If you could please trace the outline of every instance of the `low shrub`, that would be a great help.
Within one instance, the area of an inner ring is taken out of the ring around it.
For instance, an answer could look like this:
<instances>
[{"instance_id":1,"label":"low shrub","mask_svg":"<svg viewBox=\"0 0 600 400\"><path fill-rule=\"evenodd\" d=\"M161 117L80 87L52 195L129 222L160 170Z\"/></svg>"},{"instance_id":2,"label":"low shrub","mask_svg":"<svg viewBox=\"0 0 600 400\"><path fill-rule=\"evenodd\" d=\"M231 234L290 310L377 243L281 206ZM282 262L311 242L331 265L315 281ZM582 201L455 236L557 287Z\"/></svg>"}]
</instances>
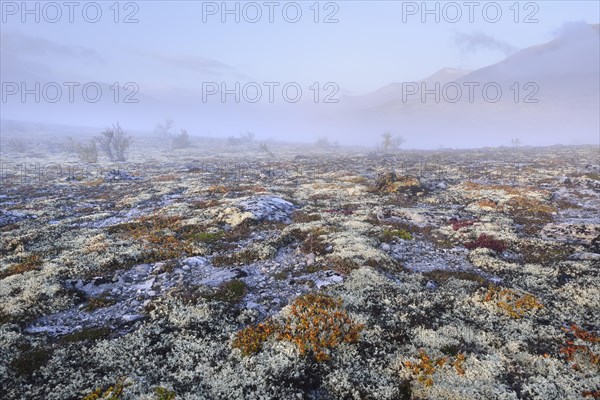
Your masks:
<instances>
[{"instance_id":1,"label":"low shrub","mask_svg":"<svg viewBox=\"0 0 600 400\"><path fill-rule=\"evenodd\" d=\"M464 247L470 250L478 248L487 248L497 252L502 252L506 250L507 246L505 242L496 239L483 233L476 239L476 240L464 243Z\"/></svg>"},{"instance_id":2,"label":"low shrub","mask_svg":"<svg viewBox=\"0 0 600 400\"><path fill-rule=\"evenodd\" d=\"M493 302L509 316L512 318L518 319L524 316L527 312L543 308L543 306L532 294L520 294L513 290L505 288L500 288L496 286L490 286L488 289L483 301L486 302Z\"/></svg>"},{"instance_id":3,"label":"low shrub","mask_svg":"<svg viewBox=\"0 0 600 400\"><path fill-rule=\"evenodd\" d=\"M432 376L438 369L443 367L447 364L451 365L459 375L464 375L465 371L463 365L465 358L464 354L459 353L452 357L442 357L434 359L429 356L422 348L419 352L419 360L416 362L406 361L403 365L411 371L412 375L416 377L417 381L426 386L432 386L434 382Z\"/></svg>"},{"instance_id":4,"label":"low shrub","mask_svg":"<svg viewBox=\"0 0 600 400\"><path fill-rule=\"evenodd\" d=\"M42 257L36 254L33 254L28 256L20 262L0 271L0 279L3 279L9 276L20 274L30 271L39 270L43 262Z\"/></svg>"},{"instance_id":5,"label":"low shrub","mask_svg":"<svg viewBox=\"0 0 600 400\"><path fill-rule=\"evenodd\" d=\"M105 389L99 388L96 389L92 392L84 396L81 400L118 400L123 398L125 387L126 389L125 378L119 378L114 384Z\"/></svg>"},{"instance_id":6,"label":"low shrub","mask_svg":"<svg viewBox=\"0 0 600 400\"><path fill-rule=\"evenodd\" d=\"M309 293L297 298L290 306L289 313L283 317L281 321L268 320L258 325L248 327L237 333L232 345L241 350L244 355L251 355L261 350L263 344L269 337L274 336L276 340L284 340L294 343L297 347L300 354L312 357L316 362L322 362L330 359L331 351L342 343L353 343L357 341L360 333L364 326L353 322L343 308L341 300L320 293Z\"/></svg>"}]
</instances>

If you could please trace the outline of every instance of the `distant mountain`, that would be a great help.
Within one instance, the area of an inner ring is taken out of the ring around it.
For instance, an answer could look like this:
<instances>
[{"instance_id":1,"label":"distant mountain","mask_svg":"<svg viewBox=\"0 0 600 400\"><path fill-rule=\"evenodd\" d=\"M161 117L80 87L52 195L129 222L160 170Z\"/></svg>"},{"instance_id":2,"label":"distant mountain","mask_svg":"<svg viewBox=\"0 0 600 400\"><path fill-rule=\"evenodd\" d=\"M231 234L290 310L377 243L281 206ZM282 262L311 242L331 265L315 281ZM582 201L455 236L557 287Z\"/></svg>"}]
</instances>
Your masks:
<instances>
[{"instance_id":1,"label":"distant mountain","mask_svg":"<svg viewBox=\"0 0 600 400\"><path fill-rule=\"evenodd\" d=\"M398 82L394 82L371 93L361 96L344 96L340 99L340 103L348 106L357 108L364 107L370 108L378 105L382 105L390 102L402 99L403 87L404 83ZM442 85L459 79L472 72L471 70L465 70L453 68L442 68L433 74L416 82L419 84L423 82L429 85L439 81Z\"/></svg>"},{"instance_id":2,"label":"distant mountain","mask_svg":"<svg viewBox=\"0 0 600 400\"><path fill-rule=\"evenodd\" d=\"M366 95L341 100L337 116L329 114L330 123L339 118L337 122L350 135L353 129L362 135L369 129L375 135L387 129L405 135L409 143L417 142L419 147L433 140L452 145L452 141L481 140L488 136L504 142L490 144L508 143L513 136L526 137L530 136L547 140L547 144L562 143L598 143L600 132L599 100L600 86L600 25L575 24L567 28L555 39L547 43L522 49L498 63L473 71L467 71L445 68L417 83L425 83L427 90L432 89L438 81L441 88L451 81L446 99L443 95L436 103L434 96L428 95L423 100L419 94L402 99L403 83L393 83ZM469 85L480 85L475 87L473 101L469 100ZM461 87L462 97L455 101L455 86ZM495 87L501 87L501 96L495 101ZM488 101L483 95L483 85L488 85Z\"/></svg>"},{"instance_id":3,"label":"distant mountain","mask_svg":"<svg viewBox=\"0 0 600 400\"><path fill-rule=\"evenodd\" d=\"M473 81L479 82L494 81L501 83L524 82L536 82L540 87L540 95L547 96L559 96L554 100L564 99L568 96L575 97L586 95L597 98L600 80L600 25L581 25L566 31L563 35L547 43L522 49L499 63L477 70L461 78L458 82Z\"/></svg>"}]
</instances>

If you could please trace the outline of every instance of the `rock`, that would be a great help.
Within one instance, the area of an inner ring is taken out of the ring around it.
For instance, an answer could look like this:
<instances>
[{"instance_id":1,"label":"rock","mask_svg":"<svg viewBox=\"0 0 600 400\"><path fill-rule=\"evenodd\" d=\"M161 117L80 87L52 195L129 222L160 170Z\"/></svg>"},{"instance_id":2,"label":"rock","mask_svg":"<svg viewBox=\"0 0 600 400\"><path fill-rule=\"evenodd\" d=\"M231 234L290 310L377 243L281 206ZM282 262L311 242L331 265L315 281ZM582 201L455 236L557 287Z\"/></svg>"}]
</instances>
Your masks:
<instances>
[{"instance_id":1,"label":"rock","mask_svg":"<svg viewBox=\"0 0 600 400\"><path fill-rule=\"evenodd\" d=\"M306 266L310 266L314 265L316 257L314 253L311 253L307 255L306 260Z\"/></svg>"},{"instance_id":2,"label":"rock","mask_svg":"<svg viewBox=\"0 0 600 400\"><path fill-rule=\"evenodd\" d=\"M139 320L143 318L143 316L138 314L126 314L122 316L122 320L125 322L133 322Z\"/></svg>"},{"instance_id":3,"label":"rock","mask_svg":"<svg viewBox=\"0 0 600 400\"><path fill-rule=\"evenodd\" d=\"M234 279L238 279L243 278L248 276L248 274L246 272L239 268L236 268L231 271L234 273Z\"/></svg>"},{"instance_id":4,"label":"rock","mask_svg":"<svg viewBox=\"0 0 600 400\"><path fill-rule=\"evenodd\" d=\"M95 286L114 283L112 281L112 279L105 277L94 277L92 283Z\"/></svg>"},{"instance_id":5,"label":"rock","mask_svg":"<svg viewBox=\"0 0 600 400\"><path fill-rule=\"evenodd\" d=\"M439 287L432 281L428 281L425 286L426 289L429 290L435 290Z\"/></svg>"},{"instance_id":6,"label":"rock","mask_svg":"<svg viewBox=\"0 0 600 400\"><path fill-rule=\"evenodd\" d=\"M391 246L387 243L382 243L381 246L380 246L383 251L389 251L391 250Z\"/></svg>"},{"instance_id":7,"label":"rock","mask_svg":"<svg viewBox=\"0 0 600 400\"><path fill-rule=\"evenodd\" d=\"M131 175L126 171L123 170L113 169L106 174L104 178L105 181L128 181L137 180L141 179L139 177L135 177Z\"/></svg>"},{"instance_id":8,"label":"rock","mask_svg":"<svg viewBox=\"0 0 600 400\"><path fill-rule=\"evenodd\" d=\"M584 252L577 252L579 253L574 253L568 258L571 260L589 261L590 260L600 260L600 254L596 253Z\"/></svg>"},{"instance_id":9,"label":"rock","mask_svg":"<svg viewBox=\"0 0 600 400\"><path fill-rule=\"evenodd\" d=\"M338 283L343 282L343 277L337 274L336 272L332 271L326 271L326 272L319 277L320 278L315 279L314 283L317 288L321 288L322 287L327 286Z\"/></svg>"},{"instance_id":10,"label":"rock","mask_svg":"<svg viewBox=\"0 0 600 400\"><path fill-rule=\"evenodd\" d=\"M16 223L29 218L36 218L29 214L24 213L16 211L0 210L0 226L8 225Z\"/></svg>"},{"instance_id":11,"label":"rock","mask_svg":"<svg viewBox=\"0 0 600 400\"><path fill-rule=\"evenodd\" d=\"M559 180L560 183L566 185L571 185L572 183L571 179L568 177L561 177Z\"/></svg>"},{"instance_id":12,"label":"rock","mask_svg":"<svg viewBox=\"0 0 600 400\"><path fill-rule=\"evenodd\" d=\"M599 235L591 241L590 248L591 251L595 253L600 253L600 235Z\"/></svg>"},{"instance_id":13,"label":"rock","mask_svg":"<svg viewBox=\"0 0 600 400\"><path fill-rule=\"evenodd\" d=\"M278 197L266 195L267 196L257 196L248 198L238 203L238 206L245 212L250 214L252 219L259 221L281 222L290 223L291 214L295 211L297 207L291 203Z\"/></svg>"},{"instance_id":14,"label":"rock","mask_svg":"<svg viewBox=\"0 0 600 400\"><path fill-rule=\"evenodd\" d=\"M557 279L558 279L559 284L564 285L571 281L573 278L573 276L563 272L559 274Z\"/></svg>"}]
</instances>

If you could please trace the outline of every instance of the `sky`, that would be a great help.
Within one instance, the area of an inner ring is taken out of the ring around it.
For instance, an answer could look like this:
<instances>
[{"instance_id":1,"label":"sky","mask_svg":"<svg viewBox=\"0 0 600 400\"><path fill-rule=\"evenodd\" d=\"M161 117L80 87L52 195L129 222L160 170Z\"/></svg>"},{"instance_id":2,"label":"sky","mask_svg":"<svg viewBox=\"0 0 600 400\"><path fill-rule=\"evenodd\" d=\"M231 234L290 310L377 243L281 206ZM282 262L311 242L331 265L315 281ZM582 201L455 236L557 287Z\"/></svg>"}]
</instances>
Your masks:
<instances>
[{"instance_id":1,"label":"sky","mask_svg":"<svg viewBox=\"0 0 600 400\"><path fill-rule=\"evenodd\" d=\"M208 83L232 85L257 82L265 94L264 82L297 83L303 89L303 101L316 93L310 88L316 81L320 97L335 91L335 98L365 95L394 82L417 81L445 67L473 70L497 63L521 49L551 41L573 23L599 24L600 1L500 1L496 2L312 1L285 2L123 1L74 2L72 10L60 2L26 2L2 1L1 48L2 82L45 81L101 82L105 85L134 83L140 102L161 103L166 116L178 113L174 109L184 103L203 107ZM4 118L10 118L11 104L3 98ZM22 108L13 115L18 119L24 117ZM28 105L33 111L37 104Z\"/></svg>"}]
</instances>

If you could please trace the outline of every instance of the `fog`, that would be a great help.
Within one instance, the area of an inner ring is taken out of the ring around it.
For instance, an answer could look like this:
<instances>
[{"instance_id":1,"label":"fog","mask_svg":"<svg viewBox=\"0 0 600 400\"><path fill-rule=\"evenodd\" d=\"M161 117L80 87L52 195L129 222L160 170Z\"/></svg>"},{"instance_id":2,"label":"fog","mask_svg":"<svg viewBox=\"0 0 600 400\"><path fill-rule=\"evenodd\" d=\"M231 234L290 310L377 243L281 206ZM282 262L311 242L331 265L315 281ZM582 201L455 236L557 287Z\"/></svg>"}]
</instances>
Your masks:
<instances>
[{"instance_id":1,"label":"fog","mask_svg":"<svg viewBox=\"0 0 600 400\"><path fill-rule=\"evenodd\" d=\"M361 2L279 3L272 9L263 3L209 2L157 2L81 3L71 9L60 2L48 8L46 3L3 2L1 34L2 131L19 122L56 124L87 132L98 131L118 121L125 130L153 134L156 124L170 118L195 137L225 138L250 131L259 139L311 143L322 137L346 145L375 146L386 130L405 139L403 147L426 149L509 145L516 137L525 145L600 144L600 53L599 6L594 2L519 3L517 10L502 2L499 15L483 6L470 11L462 2L451 8L431 1L427 10L420 9L422 2Z\"/></svg>"}]
</instances>

